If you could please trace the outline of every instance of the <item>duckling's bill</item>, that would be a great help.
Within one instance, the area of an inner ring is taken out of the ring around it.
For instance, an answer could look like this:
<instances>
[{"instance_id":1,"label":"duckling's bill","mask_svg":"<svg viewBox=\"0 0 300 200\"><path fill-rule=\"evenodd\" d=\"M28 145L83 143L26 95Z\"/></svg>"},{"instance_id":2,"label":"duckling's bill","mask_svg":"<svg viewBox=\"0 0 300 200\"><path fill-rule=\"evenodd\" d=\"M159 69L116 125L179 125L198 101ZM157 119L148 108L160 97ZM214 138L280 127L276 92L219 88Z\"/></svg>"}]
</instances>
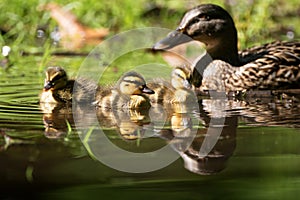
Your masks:
<instances>
[{"instance_id":1,"label":"duckling's bill","mask_svg":"<svg viewBox=\"0 0 300 200\"><path fill-rule=\"evenodd\" d=\"M142 90L142 93L149 94L154 94L155 92L153 90L146 86L144 86Z\"/></svg>"},{"instance_id":2,"label":"duckling's bill","mask_svg":"<svg viewBox=\"0 0 300 200\"><path fill-rule=\"evenodd\" d=\"M192 85L190 84L189 80L184 80L183 84L186 89L192 89Z\"/></svg>"},{"instance_id":3,"label":"duckling's bill","mask_svg":"<svg viewBox=\"0 0 300 200\"><path fill-rule=\"evenodd\" d=\"M46 81L48 82L45 82L44 86L44 90L47 91L53 87L55 85L50 81Z\"/></svg>"}]
</instances>

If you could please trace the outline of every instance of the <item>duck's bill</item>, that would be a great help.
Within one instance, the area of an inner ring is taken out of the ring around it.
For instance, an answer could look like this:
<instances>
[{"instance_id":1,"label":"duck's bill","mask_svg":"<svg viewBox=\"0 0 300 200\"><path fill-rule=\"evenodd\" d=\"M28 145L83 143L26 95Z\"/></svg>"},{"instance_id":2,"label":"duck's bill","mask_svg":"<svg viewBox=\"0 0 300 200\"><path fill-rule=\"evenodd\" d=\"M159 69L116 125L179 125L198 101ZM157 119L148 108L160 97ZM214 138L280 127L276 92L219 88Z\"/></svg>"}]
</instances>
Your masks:
<instances>
[{"instance_id":1,"label":"duck's bill","mask_svg":"<svg viewBox=\"0 0 300 200\"><path fill-rule=\"evenodd\" d=\"M44 87L45 92L46 91L52 88L52 86L53 86L51 81L47 81L49 82L45 82Z\"/></svg>"},{"instance_id":2,"label":"duck's bill","mask_svg":"<svg viewBox=\"0 0 300 200\"><path fill-rule=\"evenodd\" d=\"M179 45L182 44L189 42L193 40L192 38L186 35L179 31L173 31L169 33L166 38L163 39L156 43L152 48L154 50L167 50Z\"/></svg>"},{"instance_id":3,"label":"duck's bill","mask_svg":"<svg viewBox=\"0 0 300 200\"><path fill-rule=\"evenodd\" d=\"M148 87L144 87L142 91L143 93L150 94L154 94L155 92L149 88Z\"/></svg>"},{"instance_id":4,"label":"duck's bill","mask_svg":"<svg viewBox=\"0 0 300 200\"><path fill-rule=\"evenodd\" d=\"M192 87L192 86L188 80L184 80L184 83L183 84L186 89L191 89Z\"/></svg>"}]
</instances>

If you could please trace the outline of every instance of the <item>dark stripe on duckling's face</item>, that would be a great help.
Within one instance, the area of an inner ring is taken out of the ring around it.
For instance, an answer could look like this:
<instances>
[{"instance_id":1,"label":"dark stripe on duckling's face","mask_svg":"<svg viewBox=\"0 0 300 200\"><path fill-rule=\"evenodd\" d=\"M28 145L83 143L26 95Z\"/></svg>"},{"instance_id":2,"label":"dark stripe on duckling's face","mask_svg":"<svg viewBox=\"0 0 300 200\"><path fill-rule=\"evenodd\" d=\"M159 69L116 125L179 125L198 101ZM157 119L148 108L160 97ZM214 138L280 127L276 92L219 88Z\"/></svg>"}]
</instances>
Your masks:
<instances>
[{"instance_id":1,"label":"dark stripe on duckling's face","mask_svg":"<svg viewBox=\"0 0 300 200\"><path fill-rule=\"evenodd\" d=\"M150 94L154 94L154 91L147 87L146 84L145 84L138 79L139 80L124 80L121 82L120 89L124 94L130 94L137 95L143 93Z\"/></svg>"},{"instance_id":2,"label":"dark stripe on duckling's face","mask_svg":"<svg viewBox=\"0 0 300 200\"><path fill-rule=\"evenodd\" d=\"M152 94L154 93L154 91L148 88L144 79L141 75L133 71L126 73L119 81L117 85L117 86L121 93L129 95L138 95L143 93Z\"/></svg>"},{"instance_id":3,"label":"dark stripe on duckling's face","mask_svg":"<svg viewBox=\"0 0 300 200\"><path fill-rule=\"evenodd\" d=\"M66 86L67 82L68 79L65 71L60 67L49 67L46 72L46 77L44 86L44 90L46 90L46 91L50 89L54 90L56 89L60 89Z\"/></svg>"}]
</instances>

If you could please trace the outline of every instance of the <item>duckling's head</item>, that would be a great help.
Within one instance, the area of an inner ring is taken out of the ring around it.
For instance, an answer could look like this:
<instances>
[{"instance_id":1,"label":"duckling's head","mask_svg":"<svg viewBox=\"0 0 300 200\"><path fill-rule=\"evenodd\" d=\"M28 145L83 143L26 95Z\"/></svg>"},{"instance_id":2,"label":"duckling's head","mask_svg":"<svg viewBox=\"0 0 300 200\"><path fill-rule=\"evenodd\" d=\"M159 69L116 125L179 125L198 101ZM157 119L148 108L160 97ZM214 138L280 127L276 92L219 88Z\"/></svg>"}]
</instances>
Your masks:
<instances>
[{"instance_id":1,"label":"duckling's head","mask_svg":"<svg viewBox=\"0 0 300 200\"><path fill-rule=\"evenodd\" d=\"M184 68L178 67L172 71L171 80L171 82L172 86L176 89L191 89L192 87L190 83L190 74L188 70Z\"/></svg>"},{"instance_id":2,"label":"duckling's head","mask_svg":"<svg viewBox=\"0 0 300 200\"><path fill-rule=\"evenodd\" d=\"M154 91L147 87L145 79L138 73L134 71L129 71L131 72L128 72L121 77L117 84L117 88L122 94L131 95L139 95L143 93L148 94L154 94Z\"/></svg>"},{"instance_id":3,"label":"duckling's head","mask_svg":"<svg viewBox=\"0 0 300 200\"><path fill-rule=\"evenodd\" d=\"M238 51L237 48L237 31L235 27L234 22L232 18L228 12L221 7L217 5L211 4L202 4L193 8L185 13L179 25L176 30L168 34L168 36L160 41L154 45L153 50L164 50L172 48L181 44L189 42L193 40L199 41L205 44L207 51L213 59L221 59L227 61L227 56L229 61L236 62L236 57L232 58L233 56L237 56ZM225 52L232 52L233 55Z\"/></svg>"},{"instance_id":4,"label":"duckling's head","mask_svg":"<svg viewBox=\"0 0 300 200\"><path fill-rule=\"evenodd\" d=\"M46 71L46 76L44 85L44 89L45 91L52 90L57 90L63 88L67 85L68 78L66 73L64 69L60 67L54 66L56 67L49 67Z\"/></svg>"}]
</instances>

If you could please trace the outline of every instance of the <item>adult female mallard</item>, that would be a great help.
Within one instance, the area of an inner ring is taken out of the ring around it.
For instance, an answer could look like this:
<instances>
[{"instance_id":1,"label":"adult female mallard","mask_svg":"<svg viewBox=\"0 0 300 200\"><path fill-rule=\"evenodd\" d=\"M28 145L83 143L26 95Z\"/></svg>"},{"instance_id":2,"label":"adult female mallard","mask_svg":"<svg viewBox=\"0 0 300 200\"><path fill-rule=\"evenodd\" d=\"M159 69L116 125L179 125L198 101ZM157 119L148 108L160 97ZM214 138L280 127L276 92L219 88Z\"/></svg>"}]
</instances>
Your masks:
<instances>
[{"instance_id":1,"label":"adult female mallard","mask_svg":"<svg viewBox=\"0 0 300 200\"><path fill-rule=\"evenodd\" d=\"M202 4L186 12L176 30L172 32L164 39L155 44L153 50L160 50L169 49L181 44L194 40L199 41L205 44L207 52L206 56L202 57L194 68L192 81L197 88L201 85L202 90L213 90L230 92L231 91L236 92L245 91L253 89L269 89L292 88L299 88L300 84L300 42L284 42L278 41L263 45L258 47L254 47L238 52L237 42L238 43L237 31L232 18L227 11L219 6L212 4ZM209 56L215 61L208 63L202 60ZM216 72L218 79L216 79L215 74Z\"/></svg>"},{"instance_id":2,"label":"adult female mallard","mask_svg":"<svg viewBox=\"0 0 300 200\"><path fill-rule=\"evenodd\" d=\"M118 109L122 108L129 109L146 108L144 109L150 108L151 104L150 103L150 99L144 94L154 94L154 91L147 87L145 79L138 73L134 71L130 71L123 75L119 80L114 88L107 88L104 90L99 90L96 94L96 100L95 105L104 108Z\"/></svg>"},{"instance_id":3,"label":"adult female mallard","mask_svg":"<svg viewBox=\"0 0 300 200\"><path fill-rule=\"evenodd\" d=\"M97 84L85 79L81 78L75 79L77 80L72 79L68 79L67 73L63 68L58 66L50 67L46 70L46 76L43 90L40 96L40 103L49 103L53 104L64 103L70 103L74 100L80 103L91 103L94 98L94 91L98 88ZM74 85L76 81L76 89Z\"/></svg>"}]
</instances>

